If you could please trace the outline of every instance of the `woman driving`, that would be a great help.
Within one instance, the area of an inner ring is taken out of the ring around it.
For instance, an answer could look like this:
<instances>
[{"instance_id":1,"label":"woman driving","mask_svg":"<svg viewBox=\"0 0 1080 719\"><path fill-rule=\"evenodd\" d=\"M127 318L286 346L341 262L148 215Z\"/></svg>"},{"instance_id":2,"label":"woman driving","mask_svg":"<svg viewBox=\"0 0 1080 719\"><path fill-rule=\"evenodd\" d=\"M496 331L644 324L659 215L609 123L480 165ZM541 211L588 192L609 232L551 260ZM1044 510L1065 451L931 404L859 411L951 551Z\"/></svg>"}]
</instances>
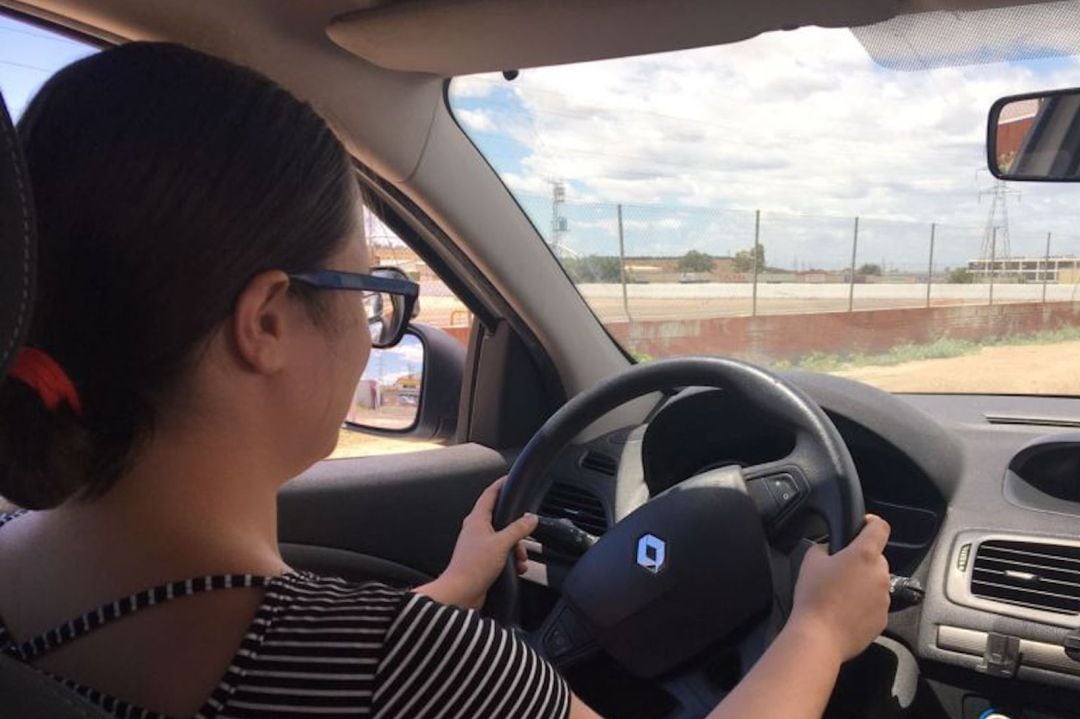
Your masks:
<instances>
[{"instance_id":1,"label":"woman driving","mask_svg":"<svg viewBox=\"0 0 1080 719\"><path fill-rule=\"evenodd\" d=\"M417 286L369 266L357 186L347 152L313 109L252 70L169 43L131 43L81 60L55 75L35 97L19 124L40 222L37 297L28 341L0 388L0 494L23 510L0 515L0 651L48 673L117 717L255 717L334 716L587 719L595 717L552 668L511 632L476 614L490 585L537 520L527 515L498 533L490 523L499 484L486 489L465 521L449 566L433 583L407 591L291 570L278 551L277 489L331 452L372 344L388 347L402 337ZM888 603L887 524L871 516L854 543L834 556L815 548L803 562L791 618L770 649L710 717L821 717L842 662L860 653L885 626Z\"/></svg>"}]
</instances>

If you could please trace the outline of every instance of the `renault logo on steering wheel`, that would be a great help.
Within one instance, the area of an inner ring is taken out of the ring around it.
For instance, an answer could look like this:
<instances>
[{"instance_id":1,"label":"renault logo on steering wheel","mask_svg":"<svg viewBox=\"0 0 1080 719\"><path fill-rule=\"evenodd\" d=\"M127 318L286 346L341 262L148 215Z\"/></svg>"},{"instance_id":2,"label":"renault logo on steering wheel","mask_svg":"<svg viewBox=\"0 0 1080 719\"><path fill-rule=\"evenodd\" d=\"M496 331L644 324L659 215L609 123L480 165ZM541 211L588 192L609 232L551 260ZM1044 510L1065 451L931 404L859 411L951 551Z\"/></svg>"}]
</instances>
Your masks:
<instances>
[{"instance_id":1,"label":"renault logo on steering wheel","mask_svg":"<svg viewBox=\"0 0 1080 719\"><path fill-rule=\"evenodd\" d=\"M651 573L658 573L664 567L666 559L666 542L652 534L646 534L637 541L637 564Z\"/></svg>"}]
</instances>

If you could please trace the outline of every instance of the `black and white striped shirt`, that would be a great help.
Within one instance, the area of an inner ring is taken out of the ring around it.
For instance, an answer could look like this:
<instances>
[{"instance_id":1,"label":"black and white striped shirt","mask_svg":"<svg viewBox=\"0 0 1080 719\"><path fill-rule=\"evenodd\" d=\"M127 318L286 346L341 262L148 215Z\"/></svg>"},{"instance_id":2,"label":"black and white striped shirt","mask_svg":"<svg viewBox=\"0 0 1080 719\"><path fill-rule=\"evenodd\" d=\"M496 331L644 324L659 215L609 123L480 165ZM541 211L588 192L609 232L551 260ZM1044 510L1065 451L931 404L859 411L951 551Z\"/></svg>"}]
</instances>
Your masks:
<instances>
[{"instance_id":1,"label":"black and white striped shirt","mask_svg":"<svg viewBox=\"0 0 1080 719\"><path fill-rule=\"evenodd\" d=\"M203 577L161 586L108 604L30 640L17 642L0 622L0 651L28 662L96 628L144 608L180 596L241 586L265 586L265 596L232 662L216 689L195 716L201 719L280 718L313 715L324 717L372 716L381 719L565 719L569 712L570 690L554 669L509 631L469 610L443 605L423 596L374 583L359 584L302 572L267 578L242 575ZM54 677L118 717L159 717L163 716L60 677ZM0 514L0 526L15 516Z\"/></svg>"}]
</instances>

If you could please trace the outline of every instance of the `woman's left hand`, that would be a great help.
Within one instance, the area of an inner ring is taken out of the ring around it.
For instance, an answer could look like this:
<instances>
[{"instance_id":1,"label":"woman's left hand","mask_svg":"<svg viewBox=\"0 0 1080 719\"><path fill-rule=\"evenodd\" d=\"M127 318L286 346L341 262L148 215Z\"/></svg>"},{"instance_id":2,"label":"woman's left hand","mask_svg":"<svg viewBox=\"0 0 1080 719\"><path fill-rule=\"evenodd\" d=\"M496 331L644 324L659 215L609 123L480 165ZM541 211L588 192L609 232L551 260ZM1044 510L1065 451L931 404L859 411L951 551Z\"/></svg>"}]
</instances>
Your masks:
<instances>
[{"instance_id":1,"label":"woman's left hand","mask_svg":"<svg viewBox=\"0 0 1080 719\"><path fill-rule=\"evenodd\" d=\"M536 528L538 519L534 514L526 514L499 532L492 525L492 515L499 492L505 480L505 476L492 484L480 495L469 515L465 517L449 564L444 572L434 581L415 590L442 603L477 609L483 605L488 590L503 569L509 552L514 551L519 574L526 570L526 553L520 542Z\"/></svg>"}]
</instances>

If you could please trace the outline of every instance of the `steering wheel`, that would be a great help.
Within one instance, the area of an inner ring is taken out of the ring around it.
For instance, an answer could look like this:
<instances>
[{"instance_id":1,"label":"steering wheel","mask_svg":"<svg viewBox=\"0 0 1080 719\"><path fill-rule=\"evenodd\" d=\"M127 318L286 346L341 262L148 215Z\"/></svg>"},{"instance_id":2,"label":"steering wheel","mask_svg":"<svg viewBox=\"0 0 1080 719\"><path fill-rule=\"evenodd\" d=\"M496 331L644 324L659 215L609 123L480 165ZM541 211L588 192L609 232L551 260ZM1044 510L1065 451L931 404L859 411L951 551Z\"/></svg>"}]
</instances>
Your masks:
<instances>
[{"instance_id":1,"label":"steering wheel","mask_svg":"<svg viewBox=\"0 0 1080 719\"><path fill-rule=\"evenodd\" d=\"M731 466L708 470L687 479L647 501L608 530L576 563L562 583L562 595L540 628L531 634L528 641L553 664L562 668L602 650L633 675L662 682L681 704L680 717L704 716L725 693L706 680L705 649L734 638L744 667L760 656L790 613L796 570L809 542L799 539L811 516L825 523L831 553L847 545L863 525L865 510L856 469L845 443L823 410L800 390L764 369L734 359L694 357L662 360L633 367L577 395L556 412L534 435L513 465L496 504L493 526L501 528L538 505L553 481L546 471L569 443L591 423L623 403L653 392L693 386L717 388L736 396L796 436L794 449L783 459L745 468ZM515 624L519 582L512 560L489 591L485 614L507 625Z\"/></svg>"}]
</instances>

